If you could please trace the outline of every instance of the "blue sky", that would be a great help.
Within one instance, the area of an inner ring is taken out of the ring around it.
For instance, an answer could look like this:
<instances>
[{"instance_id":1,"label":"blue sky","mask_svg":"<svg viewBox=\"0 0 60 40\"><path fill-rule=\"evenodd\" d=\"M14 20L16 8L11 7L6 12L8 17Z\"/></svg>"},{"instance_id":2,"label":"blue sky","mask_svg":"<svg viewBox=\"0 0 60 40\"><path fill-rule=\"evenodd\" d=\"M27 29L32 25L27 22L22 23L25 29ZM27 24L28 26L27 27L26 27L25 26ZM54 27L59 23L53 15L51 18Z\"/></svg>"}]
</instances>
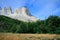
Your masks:
<instances>
[{"instance_id":1,"label":"blue sky","mask_svg":"<svg viewBox=\"0 0 60 40\"><path fill-rule=\"evenodd\" d=\"M27 7L32 15L33 15L41 19L41 20L45 19L49 16L51 15L55 15L60 16L60 0L0 0L0 6L3 8L9 6L11 6L13 11L14 11L15 8L20 8L24 6L28 6Z\"/></svg>"}]
</instances>

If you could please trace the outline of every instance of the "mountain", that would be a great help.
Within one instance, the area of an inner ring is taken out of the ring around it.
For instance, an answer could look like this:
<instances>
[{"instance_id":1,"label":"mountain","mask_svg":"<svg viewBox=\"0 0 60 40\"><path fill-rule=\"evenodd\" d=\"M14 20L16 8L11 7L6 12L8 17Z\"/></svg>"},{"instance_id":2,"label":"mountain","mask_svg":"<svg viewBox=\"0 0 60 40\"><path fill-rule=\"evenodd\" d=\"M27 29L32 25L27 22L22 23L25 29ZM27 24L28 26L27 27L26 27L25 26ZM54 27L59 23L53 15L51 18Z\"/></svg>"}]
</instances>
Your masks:
<instances>
[{"instance_id":1,"label":"mountain","mask_svg":"<svg viewBox=\"0 0 60 40\"><path fill-rule=\"evenodd\" d=\"M20 8L17 8L13 11L15 12L12 12L11 7L6 7L2 9L1 8L0 6L0 15L2 15L15 19L27 22L36 22L38 19L39 21L39 19L31 15L28 9L26 9L28 8L24 6L24 8L23 6L20 10Z\"/></svg>"}]
</instances>

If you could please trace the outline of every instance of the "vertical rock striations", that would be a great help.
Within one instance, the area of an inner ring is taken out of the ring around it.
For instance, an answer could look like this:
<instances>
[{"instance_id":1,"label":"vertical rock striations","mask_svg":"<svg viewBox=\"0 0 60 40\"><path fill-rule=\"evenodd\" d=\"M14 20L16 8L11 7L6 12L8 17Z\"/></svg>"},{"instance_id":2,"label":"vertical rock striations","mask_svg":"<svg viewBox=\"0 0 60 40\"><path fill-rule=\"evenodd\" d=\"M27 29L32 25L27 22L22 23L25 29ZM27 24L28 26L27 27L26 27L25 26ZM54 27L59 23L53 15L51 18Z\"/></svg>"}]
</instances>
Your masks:
<instances>
[{"instance_id":1,"label":"vertical rock striations","mask_svg":"<svg viewBox=\"0 0 60 40\"><path fill-rule=\"evenodd\" d=\"M23 21L28 22L35 22L39 19L31 15L28 9L24 6L25 7L20 8L22 9L16 8L14 11L14 13L12 13L11 7L6 7L2 9L1 8L0 6L0 14L6 16L10 17L11 18Z\"/></svg>"}]
</instances>

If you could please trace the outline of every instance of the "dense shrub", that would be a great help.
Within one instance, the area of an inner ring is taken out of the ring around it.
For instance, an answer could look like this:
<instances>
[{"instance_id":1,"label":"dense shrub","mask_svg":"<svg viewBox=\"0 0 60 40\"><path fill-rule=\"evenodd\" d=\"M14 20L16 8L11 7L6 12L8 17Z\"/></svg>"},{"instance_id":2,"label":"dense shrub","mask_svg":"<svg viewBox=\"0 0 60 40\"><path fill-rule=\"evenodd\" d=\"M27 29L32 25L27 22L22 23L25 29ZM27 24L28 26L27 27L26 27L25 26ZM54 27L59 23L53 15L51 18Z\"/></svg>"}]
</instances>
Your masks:
<instances>
[{"instance_id":1,"label":"dense shrub","mask_svg":"<svg viewBox=\"0 0 60 40\"><path fill-rule=\"evenodd\" d=\"M49 16L47 19L43 20L39 20L35 22L27 22L19 21L15 19L10 18L5 16L1 16L0 14L0 32L5 32L18 33L45 33L54 34L52 33L56 34L60 34L60 17L56 16Z\"/></svg>"}]
</instances>

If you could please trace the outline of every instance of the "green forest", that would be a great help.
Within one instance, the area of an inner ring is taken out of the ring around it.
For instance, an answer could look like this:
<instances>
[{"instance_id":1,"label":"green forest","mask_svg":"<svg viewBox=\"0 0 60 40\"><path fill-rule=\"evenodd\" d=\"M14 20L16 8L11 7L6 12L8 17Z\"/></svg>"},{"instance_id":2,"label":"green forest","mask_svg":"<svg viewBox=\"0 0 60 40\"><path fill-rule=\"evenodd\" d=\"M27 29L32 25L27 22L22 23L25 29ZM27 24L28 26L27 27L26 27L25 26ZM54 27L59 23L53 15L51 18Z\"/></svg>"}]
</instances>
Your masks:
<instances>
[{"instance_id":1,"label":"green forest","mask_svg":"<svg viewBox=\"0 0 60 40\"><path fill-rule=\"evenodd\" d=\"M60 34L60 17L58 16L49 16L47 19L43 20L38 20L35 22L25 22L14 19L4 16L0 15L0 34L1 32L6 33L28 33L41 34Z\"/></svg>"}]
</instances>

